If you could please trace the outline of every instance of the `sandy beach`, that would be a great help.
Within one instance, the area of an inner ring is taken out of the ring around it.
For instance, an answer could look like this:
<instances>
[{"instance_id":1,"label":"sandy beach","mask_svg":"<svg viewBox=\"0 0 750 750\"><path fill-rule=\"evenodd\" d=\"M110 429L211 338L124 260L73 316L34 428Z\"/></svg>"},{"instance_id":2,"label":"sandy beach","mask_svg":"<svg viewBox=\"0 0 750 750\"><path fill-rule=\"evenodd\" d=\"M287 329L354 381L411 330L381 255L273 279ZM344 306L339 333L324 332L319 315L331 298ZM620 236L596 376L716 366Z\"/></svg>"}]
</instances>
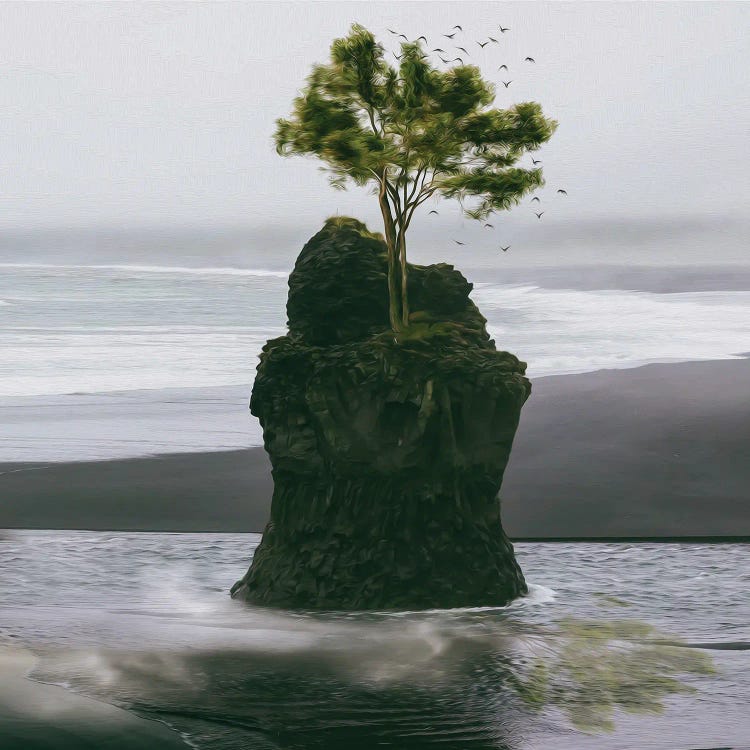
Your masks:
<instances>
[{"instance_id":1,"label":"sandy beach","mask_svg":"<svg viewBox=\"0 0 750 750\"><path fill-rule=\"evenodd\" d=\"M525 406L502 492L504 524L512 538L703 537L750 536L750 359L649 365L637 368L535 379L531 398ZM209 453L188 453L122 460L67 463L0 463L0 528L75 528L108 530L211 531L262 531L268 515L272 488L269 462L261 448Z\"/></svg>"},{"instance_id":2,"label":"sandy beach","mask_svg":"<svg viewBox=\"0 0 750 750\"><path fill-rule=\"evenodd\" d=\"M538 379L524 409L502 490L504 523L513 537L696 537L750 536L750 360L651 364L640 368Z\"/></svg>"}]
</instances>

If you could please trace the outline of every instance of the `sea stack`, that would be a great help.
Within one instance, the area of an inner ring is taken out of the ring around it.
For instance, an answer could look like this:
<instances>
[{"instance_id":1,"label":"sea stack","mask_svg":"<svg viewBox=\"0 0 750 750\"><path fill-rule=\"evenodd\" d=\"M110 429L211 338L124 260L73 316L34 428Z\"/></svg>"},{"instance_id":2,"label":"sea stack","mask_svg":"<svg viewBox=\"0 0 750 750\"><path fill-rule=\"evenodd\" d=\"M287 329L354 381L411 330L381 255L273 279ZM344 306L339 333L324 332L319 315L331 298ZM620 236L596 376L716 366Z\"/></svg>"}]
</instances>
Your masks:
<instances>
[{"instance_id":1,"label":"sea stack","mask_svg":"<svg viewBox=\"0 0 750 750\"><path fill-rule=\"evenodd\" d=\"M408 290L412 313L408 330L396 335L389 327L385 243L355 219L333 218L303 247L289 280L288 335L267 341L260 359L249 408L260 421L273 469L274 488L271 517L247 574L231 588L232 596L258 605L296 609L356 610L443 608L504 605L528 590L501 522L499 492L522 408L531 391L523 361L497 349L486 330L486 321L468 295L473 287L452 265L410 266Z\"/></svg>"}]
</instances>

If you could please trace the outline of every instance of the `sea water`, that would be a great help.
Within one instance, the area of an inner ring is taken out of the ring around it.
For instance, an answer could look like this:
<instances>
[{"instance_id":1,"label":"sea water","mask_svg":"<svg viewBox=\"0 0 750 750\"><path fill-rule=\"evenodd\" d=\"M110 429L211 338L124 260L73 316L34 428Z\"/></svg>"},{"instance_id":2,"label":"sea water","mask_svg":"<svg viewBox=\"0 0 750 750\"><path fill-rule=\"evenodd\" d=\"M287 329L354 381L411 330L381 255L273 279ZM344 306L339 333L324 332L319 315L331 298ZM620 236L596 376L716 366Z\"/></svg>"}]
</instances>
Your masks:
<instances>
[{"instance_id":1,"label":"sea water","mask_svg":"<svg viewBox=\"0 0 750 750\"><path fill-rule=\"evenodd\" d=\"M339 613L288 612L250 607L227 597L230 585L246 570L259 535L0 531L0 650L28 648L40 657L31 677L103 700L168 725L193 748L415 748L547 750L684 750L750 747L750 546L738 544L518 543L516 554L530 584L530 595L507 607L405 612Z\"/></svg>"},{"instance_id":2,"label":"sea water","mask_svg":"<svg viewBox=\"0 0 750 750\"><path fill-rule=\"evenodd\" d=\"M750 747L750 630L750 554L746 545L518 544L518 557L530 583L530 595L506 608L405 612L311 614L263 610L229 600L228 589L246 570L259 537L248 535L0 531L0 640L6 648L28 648L40 657L32 677L98 698L166 724L196 748L512 748L520 750L685 750ZM52 461L236 448L260 443L260 430L246 409L258 353L265 339L284 333L286 270L271 268L190 268L163 266L5 264L0 271L0 460ZM750 351L750 291L711 290L659 293L635 289L582 289L502 277L468 272L477 301L498 344L528 362L531 377L665 361L730 358Z\"/></svg>"},{"instance_id":3,"label":"sea water","mask_svg":"<svg viewBox=\"0 0 750 750\"><path fill-rule=\"evenodd\" d=\"M168 452L222 450L260 444L260 429L246 409L259 352L266 339L284 334L287 269L117 265L71 265L3 263L0 274L0 461L55 461L112 458ZM509 350L528 363L529 377L636 366L644 363L739 357L750 350L750 291L709 290L669 293L616 289L578 289L572 276L570 288L550 287L514 272L515 284L504 283L503 274L465 270L475 287L472 293L499 348Z\"/></svg>"}]
</instances>

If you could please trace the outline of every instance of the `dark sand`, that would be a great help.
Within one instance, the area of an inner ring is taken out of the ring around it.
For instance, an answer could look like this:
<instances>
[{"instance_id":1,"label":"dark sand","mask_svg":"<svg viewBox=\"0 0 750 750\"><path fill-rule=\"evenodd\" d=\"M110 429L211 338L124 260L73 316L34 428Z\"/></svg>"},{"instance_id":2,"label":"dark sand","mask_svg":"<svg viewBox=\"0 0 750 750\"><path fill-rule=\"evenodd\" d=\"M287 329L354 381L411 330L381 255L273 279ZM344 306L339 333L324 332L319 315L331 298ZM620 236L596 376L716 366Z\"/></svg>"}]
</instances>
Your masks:
<instances>
[{"instance_id":1,"label":"dark sand","mask_svg":"<svg viewBox=\"0 0 750 750\"><path fill-rule=\"evenodd\" d=\"M750 536L750 359L646 366L633 369L537 379L524 409L502 491L504 524L512 537L617 537Z\"/></svg>"},{"instance_id":2,"label":"dark sand","mask_svg":"<svg viewBox=\"0 0 750 750\"><path fill-rule=\"evenodd\" d=\"M148 458L66 463L0 464L0 528L196 531L261 531L267 520L273 486L268 458L261 448L247 450L203 453L181 453Z\"/></svg>"},{"instance_id":3,"label":"dark sand","mask_svg":"<svg viewBox=\"0 0 750 750\"><path fill-rule=\"evenodd\" d=\"M653 365L637 368L537 379L524 411L502 491L504 524L512 538L701 537L750 536L750 359ZM72 529L261 532L268 516L272 488L268 460L261 448L238 451L173 455L127 460L52 464L0 464L0 528L68 528Z\"/></svg>"}]
</instances>

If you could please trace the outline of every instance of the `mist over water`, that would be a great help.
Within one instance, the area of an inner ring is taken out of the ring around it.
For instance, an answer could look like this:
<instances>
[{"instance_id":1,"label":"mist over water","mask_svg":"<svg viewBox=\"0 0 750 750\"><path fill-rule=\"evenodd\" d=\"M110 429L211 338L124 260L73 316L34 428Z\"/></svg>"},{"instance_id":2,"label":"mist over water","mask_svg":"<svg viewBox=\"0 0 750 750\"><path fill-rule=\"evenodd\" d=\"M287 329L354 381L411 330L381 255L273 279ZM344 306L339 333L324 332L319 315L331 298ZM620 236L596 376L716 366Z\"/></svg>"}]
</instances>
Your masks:
<instances>
[{"instance_id":1,"label":"mist over water","mask_svg":"<svg viewBox=\"0 0 750 750\"><path fill-rule=\"evenodd\" d=\"M247 607L228 598L228 587L245 568L259 535L62 532L5 532L0 542L0 647L31 648L40 658L32 677L102 699L170 725L197 748L423 747L623 750L627 748L739 747L750 729L743 708L750 696L750 651L736 650L750 645L750 611L746 596L748 551L744 545L518 544L517 555L531 585L531 595L506 608L366 613L297 613Z\"/></svg>"}]
</instances>

